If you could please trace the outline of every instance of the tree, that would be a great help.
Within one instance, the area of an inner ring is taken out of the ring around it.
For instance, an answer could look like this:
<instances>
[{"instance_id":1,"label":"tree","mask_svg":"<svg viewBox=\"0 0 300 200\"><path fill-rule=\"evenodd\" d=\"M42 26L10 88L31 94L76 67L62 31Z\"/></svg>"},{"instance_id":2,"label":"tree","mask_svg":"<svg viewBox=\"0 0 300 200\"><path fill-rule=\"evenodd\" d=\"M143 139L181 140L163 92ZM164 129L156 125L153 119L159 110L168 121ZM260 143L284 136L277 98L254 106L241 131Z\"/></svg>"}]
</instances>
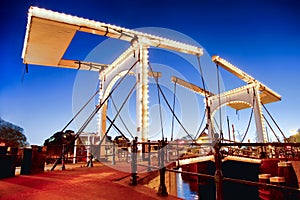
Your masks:
<instances>
[{"instance_id":1,"label":"tree","mask_svg":"<svg viewBox=\"0 0 300 200\"><path fill-rule=\"evenodd\" d=\"M299 129L295 132L297 133L293 135L288 138L288 141L291 142L300 142L300 129Z\"/></svg>"},{"instance_id":2,"label":"tree","mask_svg":"<svg viewBox=\"0 0 300 200\"><path fill-rule=\"evenodd\" d=\"M70 130L66 130L65 132L57 132L54 134L49 138L45 140L44 145L45 146L62 146L63 144L67 145L71 144L72 146L75 140L75 135L74 131Z\"/></svg>"},{"instance_id":3,"label":"tree","mask_svg":"<svg viewBox=\"0 0 300 200\"><path fill-rule=\"evenodd\" d=\"M65 132L57 132L54 134L49 138L45 140L44 145L45 146L47 147L47 153L50 154L55 155L59 155L61 154L63 145L68 146L68 151L66 152L73 153L73 151L75 140L75 135L74 131L70 130L66 130Z\"/></svg>"},{"instance_id":4,"label":"tree","mask_svg":"<svg viewBox=\"0 0 300 200\"><path fill-rule=\"evenodd\" d=\"M0 120L0 143L5 143L6 146L15 147L24 147L28 145L27 139L25 135L22 133L24 132L23 128L20 127L4 120L1 117Z\"/></svg>"}]
</instances>

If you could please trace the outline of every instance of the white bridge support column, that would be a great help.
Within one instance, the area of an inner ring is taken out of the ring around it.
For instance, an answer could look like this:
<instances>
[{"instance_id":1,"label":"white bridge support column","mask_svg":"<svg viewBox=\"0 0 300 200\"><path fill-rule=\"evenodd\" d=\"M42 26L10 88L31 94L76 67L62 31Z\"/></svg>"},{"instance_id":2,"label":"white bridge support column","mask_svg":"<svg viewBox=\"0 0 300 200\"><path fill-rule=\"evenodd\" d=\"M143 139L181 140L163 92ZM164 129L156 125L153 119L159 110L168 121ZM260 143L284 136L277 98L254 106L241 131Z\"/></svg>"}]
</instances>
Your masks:
<instances>
[{"instance_id":1,"label":"white bridge support column","mask_svg":"<svg viewBox=\"0 0 300 200\"><path fill-rule=\"evenodd\" d=\"M107 106L107 102L106 102L99 111L97 115L98 117L98 136L100 136L100 142L104 136L104 135L106 131L106 116ZM99 79L100 83L99 88L100 86L99 95L99 104L100 106L103 101L103 87L105 79L105 78L101 76L101 73L99 73ZM99 151L99 155L96 157L101 160L105 155L105 151L106 139L104 139L101 145Z\"/></svg>"},{"instance_id":2,"label":"white bridge support column","mask_svg":"<svg viewBox=\"0 0 300 200\"><path fill-rule=\"evenodd\" d=\"M212 120L216 111L225 105L231 105L236 104L241 105L245 104L239 109L249 108L253 107L256 126L257 142L267 142L266 132L264 122L264 118L263 118L261 101L259 89L259 85L254 83L229 91L225 92L221 94L208 97L208 105L210 108L210 121L209 118L209 113L207 113L207 121L209 126L208 129L208 133L210 137L213 137L214 132L213 129L213 125Z\"/></svg>"},{"instance_id":3,"label":"white bridge support column","mask_svg":"<svg viewBox=\"0 0 300 200\"><path fill-rule=\"evenodd\" d=\"M256 87L255 90L255 94L254 99L255 97L254 106L254 113L256 126L257 134L257 139L259 143L264 142L268 142L267 139L265 124L262 111L262 108L260 95L258 87Z\"/></svg>"},{"instance_id":4,"label":"white bridge support column","mask_svg":"<svg viewBox=\"0 0 300 200\"><path fill-rule=\"evenodd\" d=\"M139 49L139 53L138 53L140 60L139 66L136 69L136 77L137 81L136 92L136 117L137 135L140 141L147 141L148 139L148 122L149 118L148 107L149 98L148 83L149 82L148 77L148 46L143 46L145 45L140 44Z\"/></svg>"}]
</instances>

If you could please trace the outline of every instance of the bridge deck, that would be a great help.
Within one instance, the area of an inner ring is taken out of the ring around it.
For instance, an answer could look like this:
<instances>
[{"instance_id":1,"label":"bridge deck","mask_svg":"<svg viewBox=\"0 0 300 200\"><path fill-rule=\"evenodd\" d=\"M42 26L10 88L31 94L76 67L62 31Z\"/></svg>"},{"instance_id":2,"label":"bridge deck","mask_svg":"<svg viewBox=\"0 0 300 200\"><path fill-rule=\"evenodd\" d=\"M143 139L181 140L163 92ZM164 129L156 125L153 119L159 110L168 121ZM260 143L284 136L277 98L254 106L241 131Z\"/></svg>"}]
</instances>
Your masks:
<instances>
[{"instance_id":1,"label":"bridge deck","mask_svg":"<svg viewBox=\"0 0 300 200\"><path fill-rule=\"evenodd\" d=\"M109 167L109 166L96 164L93 168L81 167L72 169L68 165L66 171L49 171L42 174L17 176L12 178L0 179L0 199L116 199L120 200L125 199L162 199L161 197L157 196L156 191L141 185L135 186L129 186L130 174L127 172L119 171ZM164 197L163 199L180 199L169 195L168 197ZM127 166L120 165L119 170L123 167L127 168Z\"/></svg>"}]
</instances>

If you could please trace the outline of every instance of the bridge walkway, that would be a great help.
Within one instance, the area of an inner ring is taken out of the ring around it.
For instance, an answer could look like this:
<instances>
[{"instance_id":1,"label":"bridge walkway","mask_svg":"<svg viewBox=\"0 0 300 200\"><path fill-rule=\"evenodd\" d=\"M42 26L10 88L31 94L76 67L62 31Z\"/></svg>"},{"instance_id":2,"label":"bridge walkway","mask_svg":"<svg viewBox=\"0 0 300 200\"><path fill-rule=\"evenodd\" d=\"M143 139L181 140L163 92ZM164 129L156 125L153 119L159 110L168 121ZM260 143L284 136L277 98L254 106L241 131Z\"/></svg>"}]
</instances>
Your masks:
<instances>
[{"instance_id":1,"label":"bridge walkway","mask_svg":"<svg viewBox=\"0 0 300 200\"><path fill-rule=\"evenodd\" d=\"M170 195L166 197L161 197L156 194L158 192L141 185L133 186L129 185L130 179L130 173L119 169L128 169L128 164L126 163L114 165L114 168L100 163L95 163L93 168L82 167L85 165L67 165L65 171L58 170L52 171L46 171L45 173L32 175L22 175L10 178L0 179L0 199L33 199L37 200L42 199L64 199L68 200L75 199L116 199L120 200L137 199L181 199Z\"/></svg>"}]
</instances>

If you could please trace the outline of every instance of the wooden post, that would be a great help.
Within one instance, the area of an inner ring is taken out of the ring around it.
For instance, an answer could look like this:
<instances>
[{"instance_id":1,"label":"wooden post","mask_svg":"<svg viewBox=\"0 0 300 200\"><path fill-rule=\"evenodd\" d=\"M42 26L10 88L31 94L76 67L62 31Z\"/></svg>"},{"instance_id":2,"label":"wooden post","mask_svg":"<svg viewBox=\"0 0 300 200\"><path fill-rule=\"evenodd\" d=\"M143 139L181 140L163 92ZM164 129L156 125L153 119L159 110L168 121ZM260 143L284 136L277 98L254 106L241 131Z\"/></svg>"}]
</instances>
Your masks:
<instances>
[{"instance_id":1,"label":"wooden post","mask_svg":"<svg viewBox=\"0 0 300 200\"><path fill-rule=\"evenodd\" d=\"M164 157L165 151L164 153L165 142L166 141L162 140L159 142L160 152L160 158L159 156L160 164L160 183L158 191L157 195L158 194L160 196L168 196L168 195L165 182L165 174L166 168L164 164Z\"/></svg>"},{"instance_id":2,"label":"wooden post","mask_svg":"<svg viewBox=\"0 0 300 200\"><path fill-rule=\"evenodd\" d=\"M61 161L62 163L61 170L65 170L65 144L63 144L62 147L62 157Z\"/></svg>"},{"instance_id":3,"label":"wooden post","mask_svg":"<svg viewBox=\"0 0 300 200\"><path fill-rule=\"evenodd\" d=\"M148 166L147 170L148 172L152 171L150 166L151 164L151 147L150 140L148 140Z\"/></svg>"},{"instance_id":4,"label":"wooden post","mask_svg":"<svg viewBox=\"0 0 300 200\"><path fill-rule=\"evenodd\" d=\"M215 140L216 142L214 146L215 153L214 154L216 169L214 177L216 189L216 200L223 200L223 176L221 166L222 160L222 156L220 152L221 144L220 140L218 140L215 136Z\"/></svg>"},{"instance_id":5,"label":"wooden post","mask_svg":"<svg viewBox=\"0 0 300 200\"><path fill-rule=\"evenodd\" d=\"M132 171L130 184L133 186L136 186L137 184L137 139L138 139L136 136L135 138L132 142L131 147L131 159L132 159L131 163L131 167Z\"/></svg>"}]
</instances>

